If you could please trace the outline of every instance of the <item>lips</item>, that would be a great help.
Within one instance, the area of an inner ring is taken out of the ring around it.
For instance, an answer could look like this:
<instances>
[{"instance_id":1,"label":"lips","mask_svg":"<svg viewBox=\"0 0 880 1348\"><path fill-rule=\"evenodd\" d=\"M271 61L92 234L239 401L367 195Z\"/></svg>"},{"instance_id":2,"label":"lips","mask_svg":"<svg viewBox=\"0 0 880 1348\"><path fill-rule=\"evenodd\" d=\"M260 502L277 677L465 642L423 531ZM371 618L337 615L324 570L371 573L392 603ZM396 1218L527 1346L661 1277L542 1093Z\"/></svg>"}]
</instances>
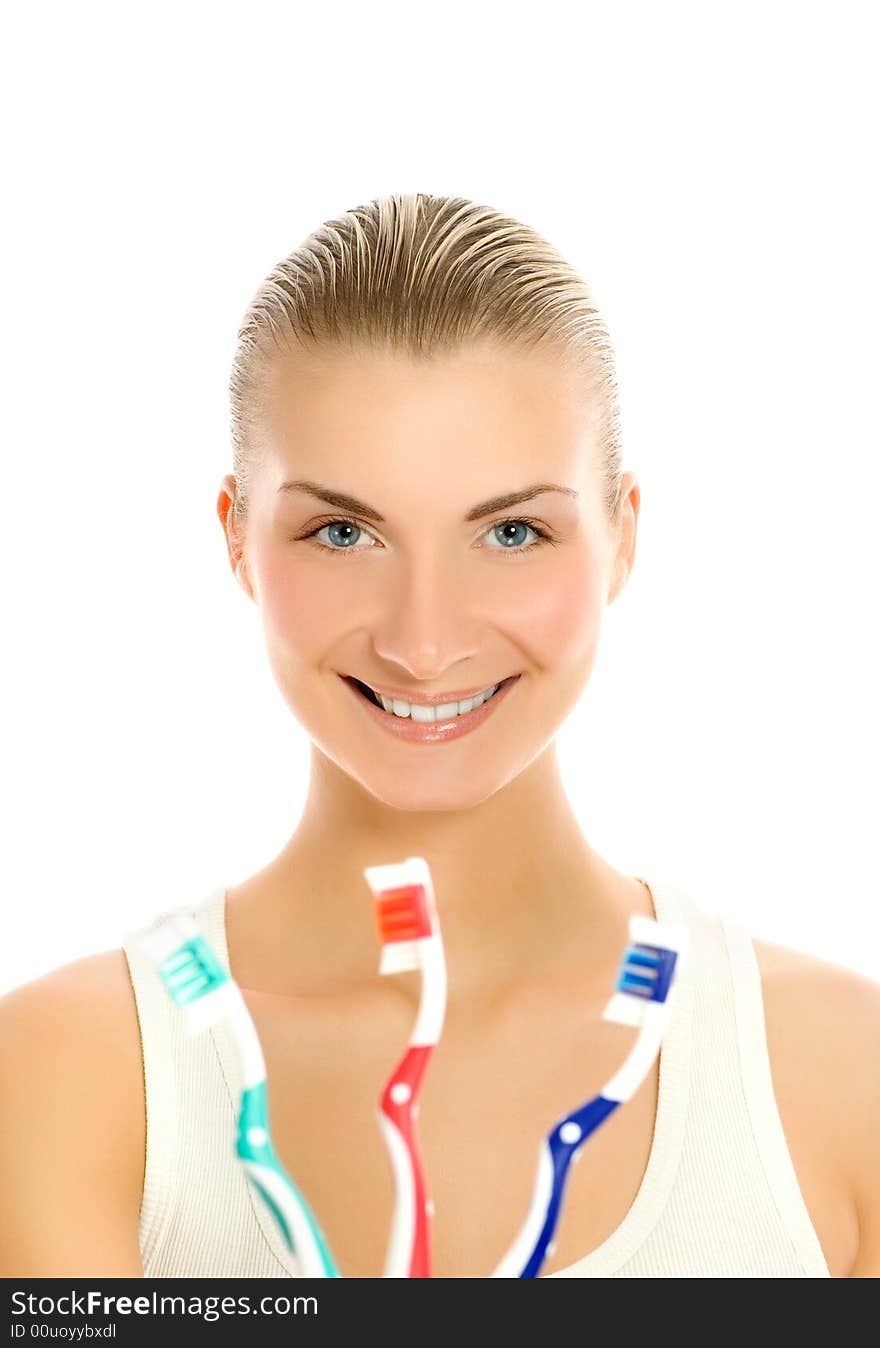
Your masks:
<instances>
[{"instance_id":1,"label":"lips","mask_svg":"<svg viewBox=\"0 0 880 1348\"><path fill-rule=\"evenodd\" d=\"M384 710L368 686L353 676L337 675L347 684L365 715L387 734L402 741L420 745L444 744L471 734L489 718L497 714L497 708L509 695L521 676L517 674L502 680L493 696L483 701L481 705L469 712L440 722L416 722L410 716L399 717Z\"/></svg>"}]
</instances>

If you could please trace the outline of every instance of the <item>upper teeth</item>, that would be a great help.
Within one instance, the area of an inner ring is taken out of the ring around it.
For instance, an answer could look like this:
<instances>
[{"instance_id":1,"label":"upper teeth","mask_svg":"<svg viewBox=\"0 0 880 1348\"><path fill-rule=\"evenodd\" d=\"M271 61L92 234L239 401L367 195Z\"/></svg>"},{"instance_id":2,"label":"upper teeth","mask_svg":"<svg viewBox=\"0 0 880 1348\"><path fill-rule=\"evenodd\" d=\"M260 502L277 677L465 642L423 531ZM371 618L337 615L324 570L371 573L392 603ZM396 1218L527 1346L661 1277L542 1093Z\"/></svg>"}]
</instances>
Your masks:
<instances>
[{"instance_id":1,"label":"upper teeth","mask_svg":"<svg viewBox=\"0 0 880 1348\"><path fill-rule=\"evenodd\" d=\"M412 704L400 699L391 699L379 693L375 693L386 712L391 712L400 717L410 717L417 722L432 722L451 718L468 712L478 707L495 693L500 685L496 683L473 697L449 704L435 705Z\"/></svg>"}]
</instances>

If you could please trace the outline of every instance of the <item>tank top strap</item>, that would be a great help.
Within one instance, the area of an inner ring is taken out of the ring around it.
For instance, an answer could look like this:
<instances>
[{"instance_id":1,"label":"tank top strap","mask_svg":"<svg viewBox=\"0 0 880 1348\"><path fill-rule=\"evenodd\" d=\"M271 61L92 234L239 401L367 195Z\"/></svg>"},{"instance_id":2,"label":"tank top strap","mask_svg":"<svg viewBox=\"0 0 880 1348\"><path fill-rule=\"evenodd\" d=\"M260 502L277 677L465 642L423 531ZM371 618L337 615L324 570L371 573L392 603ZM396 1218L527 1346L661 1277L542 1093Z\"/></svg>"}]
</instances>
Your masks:
<instances>
[{"instance_id":1,"label":"tank top strap","mask_svg":"<svg viewBox=\"0 0 880 1348\"><path fill-rule=\"evenodd\" d=\"M831 1273L803 1196L786 1139L773 1086L767 1039L762 983L753 941L743 927L726 914L721 914L719 920L730 965L740 1073L753 1132L768 1185L772 1191L780 1214L808 1277L830 1277Z\"/></svg>"},{"instance_id":2,"label":"tank top strap","mask_svg":"<svg viewBox=\"0 0 880 1348\"><path fill-rule=\"evenodd\" d=\"M182 913L197 919L217 954L229 967L224 930L218 934L218 924L223 927L225 906L225 886L214 886L201 901L185 903L161 911L149 922L124 933L120 944L125 954L134 995L140 1031L146 1107L146 1147L144 1180L139 1217L139 1236L143 1264L150 1265L157 1250L166 1242L180 1180L180 1111L174 1065L188 1047L183 1017L177 1015L151 962L138 945L143 936L162 927L173 916Z\"/></svg>"}]
</instances>

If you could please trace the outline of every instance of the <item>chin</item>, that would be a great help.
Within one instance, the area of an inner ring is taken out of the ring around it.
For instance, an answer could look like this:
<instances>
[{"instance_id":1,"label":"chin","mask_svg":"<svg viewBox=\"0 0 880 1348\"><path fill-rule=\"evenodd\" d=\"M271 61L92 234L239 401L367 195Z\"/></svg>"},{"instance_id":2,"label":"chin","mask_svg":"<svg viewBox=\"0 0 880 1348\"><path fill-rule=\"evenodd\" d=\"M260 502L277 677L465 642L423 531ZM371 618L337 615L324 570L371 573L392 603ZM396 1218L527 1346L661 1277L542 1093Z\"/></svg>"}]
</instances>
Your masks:
<instances>
[{"instance_id":1,"label":"chin","mask_svg":"<svg viewBox=\"0 0 880 1348\"><path fill-rule=\"evenodd\" d=\"M478 774L463 775L459 769L441 773L427 765L408 774L401 773L398 764L385 766L374 759L368 762L359 762L322 746L322 750L333 762L339 771L358 784L367 795L388 808L407 813L437 813L465 811L475 808L501 790L518 771L490 769L484 764Z\"/></svg>"},{"instance_id":2,"label":"chin","mask_svg":"<svg viewBox=\"0 0 880 1348\"><path fill-rule=\"evenodd\" d=\"M453 783L439 786L435 783L418 783L408 788L406 784L395 783L392 789L385 791L375 783L363 782L364 788L388 807L411 813L447 813L468 811L477 807L496 793L498 786L481 791L472 783Z\"/></svg>"},{"instance_id":3,"label":"chin","mask_svg":"<svg viewBox=\"0 0 880 1348\"><path fill-rule=\"evenodd\" d=\"M397 774L387 779L373 769L360 779L364 789L388 807L406 812L421 813L466 811L475 808L494 795L503 783L455 779L438 779L437 775L413 774L409 781Z\"/></svg>"}]
</instances>

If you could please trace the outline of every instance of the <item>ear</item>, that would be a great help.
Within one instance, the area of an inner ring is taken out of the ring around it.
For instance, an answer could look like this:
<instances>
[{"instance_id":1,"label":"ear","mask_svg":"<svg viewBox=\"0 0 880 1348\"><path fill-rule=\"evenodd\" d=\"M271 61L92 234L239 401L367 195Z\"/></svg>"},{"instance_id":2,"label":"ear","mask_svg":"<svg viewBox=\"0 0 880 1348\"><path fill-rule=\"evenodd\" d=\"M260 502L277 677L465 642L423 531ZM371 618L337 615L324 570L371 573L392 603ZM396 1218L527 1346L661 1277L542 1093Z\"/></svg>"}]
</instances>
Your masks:
<instances>
[{"instance_id":1,"label":"ear","mask_svg":"<svg viewBox=\"0 0 880 1348\"><path fill-rule=\"evenodd\" d=\"M612 536L611 578L606 597L606 604L611 604L625 586L633 567L635 558L638 516L640 505L640 487L634 473L627 473L622 476L620 492L619 523Z\"/></svg>"},{"instance_id":2,"label":"ear","mask_svg":"<svg viewBox=\"0 0 880 1348\"><path fill-rule=\"evenodd\" d=\"M228 474L223 479L217 501L217 511L224 533L230 565L237 580L252 600L254 596L244 552L242 531L236 520L234 506L236 487L234 475Z\"/></svg>"}]
</instances>

